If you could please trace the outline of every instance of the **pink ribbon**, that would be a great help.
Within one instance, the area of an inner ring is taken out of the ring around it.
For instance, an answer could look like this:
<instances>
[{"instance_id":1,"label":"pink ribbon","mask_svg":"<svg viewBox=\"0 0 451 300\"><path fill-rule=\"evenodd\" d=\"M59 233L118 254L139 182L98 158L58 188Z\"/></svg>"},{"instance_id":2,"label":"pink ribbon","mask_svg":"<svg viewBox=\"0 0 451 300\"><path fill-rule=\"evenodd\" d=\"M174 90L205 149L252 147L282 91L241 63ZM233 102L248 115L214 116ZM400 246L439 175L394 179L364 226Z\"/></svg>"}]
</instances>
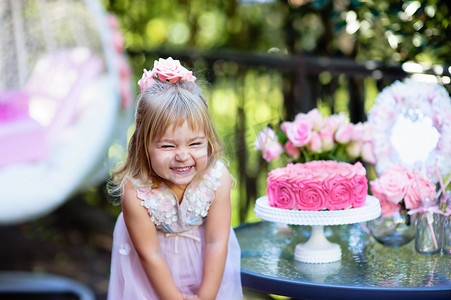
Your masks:
<instances>
[{"instance_id":1,"label":"pink ribbon","mask_svg":"<svg viewBox=\"0 0 451 300\"><path fill-rule=\"evenodd\" d=\"M447 217L451 216L451 208L450 207L446 208L446 209L445 213L442 213L443 215Z\"/></svg>"},{"instance_id":2,"label":"pink ribbon","mask_svg":"<svg viewBox=\"0 0 451 300\"><path fill-rule=\"evenodd\" d=\"M408 213L410 215L417 213L429 213L444 214L438 207L438 206L433 205L435 206L421 207L420 207L413 209L409 210Z\"/></svg>"}]
</instances>

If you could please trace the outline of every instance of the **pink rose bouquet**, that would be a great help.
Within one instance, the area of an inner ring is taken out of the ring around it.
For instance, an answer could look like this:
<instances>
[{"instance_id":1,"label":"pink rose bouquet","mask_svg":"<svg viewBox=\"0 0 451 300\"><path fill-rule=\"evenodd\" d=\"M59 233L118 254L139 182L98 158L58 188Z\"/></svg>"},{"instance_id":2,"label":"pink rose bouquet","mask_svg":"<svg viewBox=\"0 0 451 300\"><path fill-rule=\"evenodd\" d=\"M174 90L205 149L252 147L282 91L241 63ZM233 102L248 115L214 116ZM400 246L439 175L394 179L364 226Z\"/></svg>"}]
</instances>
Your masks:
<instances>
[{"instance_id":1,"label":"pink rose bouquet","mask_svg":"<svg viewBox=\"0 0 451 300\"><path fill-rule=\"evenodd\" d=\"M188 70L181 65L179 60L174 60L170 57L166 59L159 58L159 60L154 62L154 66L152 70L148 72L145 68L141 79L138 82L141 92L153 85L157 81L164 81L172 83L175 83L179 81L187 81L194 82L196 79L196 77L192 75L192 72Z\"/></svg>"},{"instance_id":2,"label":"pink rose bouquet","mask_svg":"<svg viewBox=\"0 0 451 300\"><path fill-rule=\"evenodd\" d=\"M431 200L435 199L436 195L436 186L432 183L419 172L414 170L410 170L398 164L391 168L386 170L380 177L370 182L370 188L373 195L374 196L379 199L382 210L382 216L390 217L394 214L403 210L410 210L417 209L420 205L420 200L430 199Z\"/></svg>"},{"instance_id":3,"label":"pink rose bouquet","mask_svg":"<svg viewBox=\"0 0 451 300\"><path fill-rule=\"evenodd\" d=\"M354 124L348 121L347 116L343 113L333 115L323 118L318 109L314 109L306 113L298 113L293 121L285 121L281 123L278 129L274 129L267 127L260 132L255 142L255 149L261 151L265 160L269 162L284 154L288 156L291 161L296 162L305 162L317 160L333 160L347 162L353 162L360 158L364 161L373 164L375 163L375 157L372 150L372 145L370 129L367 123L360 123Z\"/></svg>"}]
</instances>

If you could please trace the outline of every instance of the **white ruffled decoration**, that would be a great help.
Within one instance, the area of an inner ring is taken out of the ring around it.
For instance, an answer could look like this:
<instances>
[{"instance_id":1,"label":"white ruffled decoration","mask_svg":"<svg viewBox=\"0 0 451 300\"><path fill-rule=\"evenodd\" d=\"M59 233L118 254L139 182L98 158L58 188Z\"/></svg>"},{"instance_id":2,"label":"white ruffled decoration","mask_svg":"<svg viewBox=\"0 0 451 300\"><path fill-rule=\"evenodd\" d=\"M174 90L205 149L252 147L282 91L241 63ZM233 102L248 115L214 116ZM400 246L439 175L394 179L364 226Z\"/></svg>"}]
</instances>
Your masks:
<instances>
[{"instance_id":1,"label":"white ruffled decoration","mask_svg":"<svg viewBox=\"0 0 451 300\"><path fill-rule=\"evenodd\" d=\"M153 189L148 185L142 184L140 180L136 179L132 179L138 198L142 200L140 204L148 210L151 220L156 226L167 225L163 227L167 230L169 227L172 232L177 232L186 229L186 226L180 224L198 225L199 219L207 216L209 208L215 197L215 192L221 184L219 180L223 172L225 165L221 162L217 162L211 170L205 175L201 181L196 184L192 183L186 189L182 203L178 206L178 201L176 196L165 184L161 184L157 189ZM180 210L181 206L185 209Z\"/></svg>"},{"instance_id":2,"label":"white ruffled decoration","mask_svg":"<svg viewBox=\"0 0 451 300\"><path fill-rule=\"evenodd\" d=\"M419 111L425 116L431 119L435 128L438 132L440 136L436 148L432 150L427 159L420 165L417 163L411 167L419 170L434 182L438 181L436 170L436 165L438 165L443 177L446 177L451 169L451 99L446 89L442 85L415 81L412 79L407 79L403 82L397 81L380 92L375 101L375 105L370 109L368 117L368 122L372 130L372 136L374 151L377 161L375 166L377 174L381 174L386 170L393 166L400 161L396 151L394 151L392 144L388 142L390 137L398 116L407 114L411 111Z\"/></svg>"}]
</instances>

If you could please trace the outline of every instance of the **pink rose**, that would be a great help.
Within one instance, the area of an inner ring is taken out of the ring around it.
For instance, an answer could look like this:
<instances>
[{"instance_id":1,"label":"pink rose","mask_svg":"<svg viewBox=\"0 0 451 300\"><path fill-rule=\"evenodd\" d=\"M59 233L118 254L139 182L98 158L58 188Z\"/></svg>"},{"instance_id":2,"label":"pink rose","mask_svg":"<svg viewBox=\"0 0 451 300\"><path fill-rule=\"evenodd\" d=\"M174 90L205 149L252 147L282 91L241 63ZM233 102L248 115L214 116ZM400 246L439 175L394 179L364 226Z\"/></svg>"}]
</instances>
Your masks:
<instances>
[{"instance_id":1,"label":"pink rose","mask_svg":"<svg viewBox=\"0 0 451 300\"><path fill-rule=\"evenodd\" d=\"M181 80L191 81L194 82L196 78L193 76L191 71L189 71L181 65L179 60L173 60L170 56L167 60L160 58L159 61L154 61L154 67L153 72L160 81L167 81L171 83L174 83Z\"/></svg>"},{"instance_id":2,"label":"pink rose","mask_svg":"<svg viewBox=\"0 0 451 300\"><path fill-rule=\"evenodd\" d=\"M153 77L155 76L153 72L151 71L147 71L145 68L142 77L138 82L138 84L140 88L141 91L143 91L151 86L155 83L155 81Z\"/></svg>"},{"instance_id":3,"label":"pink rose","mask_svg":"<svg viewBox=\"0 0 451 300\"><path fill-rule=\"evenodd\" d=\"M279 157L283 150L282 146L278 143L278 139L274 131L270 127L266 127L266 128L260 131L255 141L254 146L256 150L263 151L263 158L269 162Z\"/></svg>"},{"instance_id":4,"label":"pink rose","mask_svg":"<svg viewBox=\"0 0 451 300\"><path fill-rule=\"evenodd\" d=\"M354 203L353 201L352 206L355 208L363 206L365 204L367 195L368 193L368 182L366 177L357 175L351 179L351 184L353 187L354 199Z\"/></svg>"},{"instance_id":5,"label":"pink rose","mask_svg":"<svg viewBox=\"0 0 451 300\"><path fill-rule=\"evenodd\" d=\"M282 146L278 143L276 141L265 146L264 150L263 151L263 158L268 162L269 162L279 157L281 154L283 150Z\"/></svg>"},{"instance_id":6,"label":"pink rose","mask_svg":"<svg viewBox=\"0 0 451 300\"><path fill-rule=\"evenodd\" d=\"M371 164L375 164L377 160L376 159L374 152L374 148L372 142L364 142L361 148L361 156L363 160Z\"/></svg>"},{"instance_id":7,"label":"pink rose","mask_svg":"<svg viewBox=\"0 0 451 300\"><path fill-rule=\"evenodd\" d=\"M414 171L408 173L410 180L406 193L404 200L405 207L408 209L413 209L419 207L420 200L424 199L428 199L430 200L435 199L436 194L436 190L435 185L425 178L418 172L413 173Z\"/></svg>"},{"instance_id":8,"label":"pink rose","mask_svg":"<svg viewBox=\"0 0 451 300\"><path fill-rule=\"evenodd\" d=\"M381 216L386 217L393 217L394 214L400 212L401 208L400 204L396 204L386 200L380 199L378 198L380 202L381 210Z\"/></svg>"},{"instance_id":9,"label":"pink rose","mask_svg":"<svg viewBox=\"0 0 451 300\"><path fill-rule=\"evenodd\" d=\"M166 81L172 83L179 81L189 81L194 82L196 79L196 77L192 75L192 72L188 70L181 65L179 60L173 60L170 56L168 59L164 59L160 58L159 61L155 61L153 69L150 72L145 69L142 78L138 82L141 92L148 88L154 84L156 79L162 81Z\"/></svg>"},{"instance_id":10,"label":"pink rose","mask_svg":"<svg viewBox=\"0 0 451 300\"><path fill-rule=\"evenodd\" d=\"M295 147L301 147L307 145L311 138L312 132L312 125L307 119L303 118L299 118L294 122L283 122L287 124L285 125L287 138L292 142Z\"/></svg>"},{"instance_id":11,"label":"pink rose","mask_svg":"<svg viewBox=\"0 0 451 300\"><path fill-rule=\"evenodd\" d=\"M363 123L363 135L361 140L364 142L371 142L373 139L373 129L371 124L367 122Z\"/></svg>"},{"instance_id":12,"label":"pink rose","mask_svg":"<svg viewBox=\"0 0 451 300\"><path fill-rule=\"evenodd\" d=\"M346 123L347 119L347 116L343 113L338 113L340 114L332 115L328 116L325 121L325 127L331 128L330 129L331 131L335 133L339 126Z\"/></svg>"},{"instance_id":13,"label":"pink rose","mask_svg":"<svg viewBox=\"0 0 451 300\"><path fill-rule=\"evenodd\" d=\"M299 197L297 203L297 208L301 210L312 211L321 210L326 208L325 201L326 203L326 198L324 190L322 188L321 184L315 181L311 181L305 180L299 188Z\"/></svg>"},{"instance_id":14,"label":"pink rose","mask_svg":"<svg viewBox=\"0 0 451 300\"><path fill-rule=\"evenodd\" d=\"M320 130L323 126L324 122L323 118L320 112L317 108L315 108L308 112L306 116L307 118L311 123L314 131L320 131Z\"/></svg>"},{"instance_id":15,"label":"pink rose","mask_svg":"<svg viewBox=\"0 0 451 300\"><path fill-rule=\"evenodd\" d=\"M379 200L381 208L381 215L385 217L392 217L394 212L395 211L400 209L400 204L395 204L391 202L387 201L385 194L384 195L383 190L380 186L379 181L372 181L370 182L370 186L373 196L375 197Z\"/></svg>"},{"instance_id":16,"label":"pink rose","mask_svg":"<svg viewBox=\"0 0 451 300\"><path fill-rule=\"evenodd\" d=\"M351 157L349 158L353 159L357 158L360 155L361 151L362 144L359 142L357 142L353 141L346 146L346 153Z\"/></svg>"},{"instance_id":17,"label":"pink rose","mask_svg":"<svg viewBox=\"0 0 451 300\"><path fill-rule=\"evenodd\" d=\"M362 122L358 122L360 123L354 124L353 129L352 136L351 140L356 141L360 142L364 140L365 136L365 127L363 123Z\"/></svg>"},{"instance_id":18,"label":"pink rose","mask_svg":"<svg viewBox=\"0 0 451 300\"><path fill-rule=\"evenodd\" d=\"M384 193L386 200L396 204L398 203L405 197L409 183L409 178L407 177L406 170L399 164L385 171L382 176L375 180L378 184L373 186L381 190L371 191L378 193Z\"/></svg>"},{"instance_id":19,"label":"pink rose","mask_svg":"<svg viewBox=\"0 0 451 300\"><path fill-rule=\"evenodd\" d=\"M297 159L300 153L300 149L295 146L294 145L291 141L287 141L287 142L284 147L285 152L289 155L295 159Z\"/></svg>"},{"instance_id":20,"label":"pink rose","mask_svg":"<svg viewBox=\"0 0 451 300\"><path fill-rule=\"evenodd\" d=\"M340 125L335 133L335 140L340 143L342 144L346 144L347 143L351 140L353 133L353 124L349 123L344 124Z\"/></svg>"},{"instance_id":21,"label":"pink rose","mask_svg":"<svg viewBox=\"0 0 451 300\"><path fill-rule=\"evenodd\" d=\"M309 150L315 153L317 153L321 151L321 139L319 133L315 131L313 131L312 134L310 141L308 144L309 146Z\"/></svg>"},{"instance_id":22,"label":"pink rose","mask_svg":"<svg viewBox=\"0 0 451 300\"><path fill-rule=\"evenodd\" d=\"M271 194L270 198L271 197L272 197L271 201L275 207L283 209L291 209L295 207L296 206L297 198L295 191L293 191L292 186L291 184L283 181L277 183L275 190L269 191Z\"/></svg>"},{"instance_id":23,"label":"pink rose","mask_svg":"<svg viewBox=\"0 0 451 300\"><path fill-rule=\"evenodd\" d=\"M355 202L355 198L352 185L349 179L340 176L339 178L338 176L329 180L324 183L325 189L329 196L329 201L327 204L327 208L330 210L336 210L349 208Z\"/></svg>"},{"instance_id":24,"label":"pink rose","mask_svg":"<svg viewBox=\"0 0 451 300\"><path fill-rule=\"evenodd\" d=\"M254 147L255 149L263 152L267 145L274 143L278 141L278 139L275 133L272 128L268 127L265 127L264 129L259 132L256 139L254 143Z\"/></svg>"},{"instance_id":25,"label":"pink rose","mask_svg":"<svg viewBox=\"0 0 451 300\"><path fill-rule=\"evenodd\" d=\"M324 151L329 151L333 148L334 144L334 131L332 130L333 129L327 126L320 130L319 134L321 139L322 149Z\"/></svg>"}]
</instances>

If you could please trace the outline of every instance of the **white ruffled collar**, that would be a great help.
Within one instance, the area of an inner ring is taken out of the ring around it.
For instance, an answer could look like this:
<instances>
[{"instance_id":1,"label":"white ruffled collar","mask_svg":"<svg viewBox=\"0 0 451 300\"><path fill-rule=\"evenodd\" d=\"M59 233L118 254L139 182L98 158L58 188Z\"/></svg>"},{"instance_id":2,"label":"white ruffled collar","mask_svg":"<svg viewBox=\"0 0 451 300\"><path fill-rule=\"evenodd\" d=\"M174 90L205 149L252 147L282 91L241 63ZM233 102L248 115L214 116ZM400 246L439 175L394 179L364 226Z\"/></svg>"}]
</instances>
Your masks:
<instances>
[{"instance_id":1,"label":"white ruffled collar","mask_svg":"<svg viewBox=\"0 0 451 300\"><path fill-rule=\"evenodd\" d=\"M166 184L162 183L157 189L152 189L149 184L142 184L139 179L132 179L138 198L142 200L141 205L147 209L153 223L165 231L170 232L175 232L186 229L187 227L201 224L203 217L207 216L209 208L215 197L215 192L220 185L219 179L223 172L224 164L218 161L199 182L193 182L188 185L183 196L182 202L179 204L176 196Z\"/></svg>"}]
</instances>

